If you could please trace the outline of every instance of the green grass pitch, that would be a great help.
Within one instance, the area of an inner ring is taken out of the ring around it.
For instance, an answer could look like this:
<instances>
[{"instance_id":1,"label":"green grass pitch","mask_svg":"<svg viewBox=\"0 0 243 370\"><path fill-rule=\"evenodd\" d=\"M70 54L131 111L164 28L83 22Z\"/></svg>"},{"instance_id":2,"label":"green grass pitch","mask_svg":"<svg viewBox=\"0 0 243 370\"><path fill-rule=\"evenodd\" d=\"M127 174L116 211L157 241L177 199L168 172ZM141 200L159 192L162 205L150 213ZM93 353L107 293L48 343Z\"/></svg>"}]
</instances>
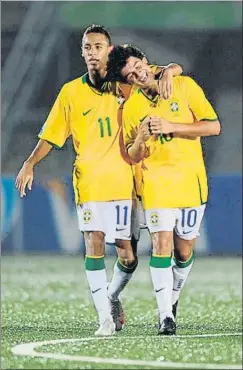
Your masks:
<instances>
[{"instance_id":1,"label":"green grass pitch","mask_svg":"<svg viewBox=\"0 0 243 370\"><path fill-rule=\"evenodd\" d=\"M178 308L177 337L157 337L157 309L149 272L149 256L140 257L139 267L123 293L123 302L127 323L126 327L113 338L103 339L92 339L98 326L96 316L87 285L82 256L3 256L2 262L2 352L1 369L106 369L197 368L228 369L239 368L242 363L242 335L228 335L242 332L242 303L241 288L242 262L240 257L230 258L197 258L187 283L182 293ZM58 358L36 357L13 354L11 350L15 345L32 342L74 338L82 340L37 346L34 351L53 356L67 356ZM112 274L112 267L116 258L108 256L106 262L109 279ZM102 358L96 363L90 360L95 357ZM128 360L138 361L130 364ZM176 364L173 368L171 362Z\"/></svg>"}]
</instances>

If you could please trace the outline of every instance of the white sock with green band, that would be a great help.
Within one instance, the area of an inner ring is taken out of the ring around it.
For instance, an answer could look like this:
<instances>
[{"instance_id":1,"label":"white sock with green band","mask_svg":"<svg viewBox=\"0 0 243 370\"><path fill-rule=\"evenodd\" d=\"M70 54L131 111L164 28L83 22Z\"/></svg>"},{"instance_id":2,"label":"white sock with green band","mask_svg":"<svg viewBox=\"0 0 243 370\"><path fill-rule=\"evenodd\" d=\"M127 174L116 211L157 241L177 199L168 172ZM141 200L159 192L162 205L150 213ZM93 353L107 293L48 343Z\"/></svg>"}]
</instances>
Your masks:
<instances>
[{"instance_id":1,"label":"white sock with green band","mask_svg":"<svg viewBox=\"0 0 243 370\"><path fill-rule=\"evenodd\" d=\"M96 309L99 317L99 322L102 323L108 318L112 320L107 292L107 276L104 261L104 256L100 257L94 256L86 256L85 260L85 264L86 274L88 282L94 303Z\"/></svg>"},{"instance_id":2,"label":"white sock with green band","mask_svg":"<svg viewBox=\"0 0 243 370\"><path fill-rule=\"evenodd\" d=\"M173 317L172 310L172 296L173 278L171 262L171 256L162 256L152 255L150 261L150 271L156 298L159 313L160 321L161 322L167 317Z\"/></svg>"},{"instance_id":3,"label":"white sock with green band","mask_svg":"<svg viewBox=\"0 0 243 370\"><path fill-rule=\"evenodd\" d=\"M109 285L108 291L108 295L111 300L117 300L120 293L123 290L130 280L138 264L138 260L136 259L131 265L127 266L123 265L118 259L115 264L114 269L112 280L110 284Z\"/></svg>"},{"instance_id":4,"label":"white sock with green band","mask_svg":"<svg viewBox=\"0 0 243 370\"><path fill-rule=\"evenodd\" d=\"M175 304L177 300L178 301L180 293L186 282L189 274L193 265L194 259L194 252L192 252L192 253L188 260L184 262L180 261L175 258L174 257L175 264L172 269L173 273L173 283L172 300L172 304Z\"/></svg>"}]
</instances>

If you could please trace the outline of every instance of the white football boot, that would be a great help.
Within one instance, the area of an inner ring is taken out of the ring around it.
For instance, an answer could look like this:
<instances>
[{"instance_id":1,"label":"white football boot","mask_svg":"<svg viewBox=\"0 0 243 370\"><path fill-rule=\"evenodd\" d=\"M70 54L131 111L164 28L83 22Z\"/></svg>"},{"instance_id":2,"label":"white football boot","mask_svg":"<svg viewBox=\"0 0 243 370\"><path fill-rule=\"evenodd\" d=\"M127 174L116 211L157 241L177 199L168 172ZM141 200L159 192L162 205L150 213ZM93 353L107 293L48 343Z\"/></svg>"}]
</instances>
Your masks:
<instances>
[{"instance_id":1,"label":"white football boot","mask_svg":"<svg viewBox=\"0 0 243 370\"><path fill-rule=\"evenodd\" d=\"M95 332L95 336L111 336L115 334L115 324L112 319L112 316L111 318L107 318L104 322L100 323L100 325L99 329Z\"/></svg>"}]
</instances>

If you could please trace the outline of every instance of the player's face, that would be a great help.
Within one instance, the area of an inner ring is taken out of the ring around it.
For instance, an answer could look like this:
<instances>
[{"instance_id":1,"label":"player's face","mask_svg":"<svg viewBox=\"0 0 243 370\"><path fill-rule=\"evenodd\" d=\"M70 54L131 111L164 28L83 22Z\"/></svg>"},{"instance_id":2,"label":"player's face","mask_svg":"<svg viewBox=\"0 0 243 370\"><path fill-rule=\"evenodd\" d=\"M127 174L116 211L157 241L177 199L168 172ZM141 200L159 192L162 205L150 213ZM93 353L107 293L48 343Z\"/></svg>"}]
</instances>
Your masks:
<instances>
[{"instance_id":1,"label":"player's face","mask_svg":"<svg viewBox=\"0 0 243 370\"><path fill-rule=\"evenodd\" d=\"M135 84L139 87L142 88L146 88L150 87L153 83L154 79L154 75L151 70L145 58L141 59L132 56L128 58L126 66L121 70L121 74L129 84Z\"/></svg>"},{"instance_id":2,"label":"player's face","mask_svg":"<svg viewBox=\"0 0 243 370\"><path fill-rule=\"evenodd\" d=\"M108 55L112 48L109 44L109 42L105 35L97 33L89 33L83 38L82 49L82 55L84 58L87 65L89 71L100 71L105 69L108 59Z\"/></svg>"}]
</instances>

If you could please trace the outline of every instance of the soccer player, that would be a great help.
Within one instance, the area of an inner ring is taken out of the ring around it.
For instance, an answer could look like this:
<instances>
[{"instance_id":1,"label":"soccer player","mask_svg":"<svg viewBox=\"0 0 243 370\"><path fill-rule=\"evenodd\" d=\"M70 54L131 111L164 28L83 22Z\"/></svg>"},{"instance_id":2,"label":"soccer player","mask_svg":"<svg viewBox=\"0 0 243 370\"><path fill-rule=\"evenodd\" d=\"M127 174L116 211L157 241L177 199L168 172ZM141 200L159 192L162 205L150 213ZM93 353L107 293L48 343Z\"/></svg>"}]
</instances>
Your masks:
<instances>
[{"instance_id":1,"label":"soccer player","mask_svg":"<svg viewBox=\"0 0 243 370\"><path fill-rule=\"evenodd\" d=\"M146 221L152 238L152 255L150 261L150 270L159 313L159 323L158 334L169 335L176 333L175 317L179 296L191 269L194 259L193 246L198 235L208 196L207 177L201 148L200 137L205 136L220 135L220 123L214 110L205 96L203 91L194 80L189 77L180 76L173 78L173 94L169 100L161 99L158 94L158 85L157 76L151 69L142 51L131 45L115 47L109 55L108 70L115 79L135 85L139 88L124 105L123 114L125 143L129 156L133 161L138 163L142 161L142 201L145 212ZM173 243L174 237L174 248L175 266L171 267L171 258Z\"/></svg>"},{"instance_id":2,"label":"soccer player","mask_svg":"<svg viewBox=\"0 0 243 370\"><path fill-rule=\"evenodd\" d=\"M82 54L87 65L88 73L64 85L61 90L39 135L39 142L30 156L24 163L16 179L16 186L22 197L26 195L26 185L31 191L33 179L33 170L35 165L48 155L53 146L62 147L67 139L71 134L77 156L74 164L73 177L73 185L78 216L79 228L84 234L86 251L85 264L87 278L94 303L98 314L100 326L95 334L99 336L106 336L113 335L115 330L120 330L124 324L123 312L118 296L129 281L137 266L137 258L133 252L131 244L131 219L133 180L131 164L123 158L120 138L121 126L118 121L118 113L122 101L116 85L105 82L106 70L108 55L112 48L110 35L104 27L93 25L85 30L82 41ZM109 239L115 240L118 256L111 284L107 293L107 278L104 261L105 245L105 236ZM171 72L170 68L164 83L164 91L171 93L167 87L170 83Z\"/></svg>"}]
</instances>

